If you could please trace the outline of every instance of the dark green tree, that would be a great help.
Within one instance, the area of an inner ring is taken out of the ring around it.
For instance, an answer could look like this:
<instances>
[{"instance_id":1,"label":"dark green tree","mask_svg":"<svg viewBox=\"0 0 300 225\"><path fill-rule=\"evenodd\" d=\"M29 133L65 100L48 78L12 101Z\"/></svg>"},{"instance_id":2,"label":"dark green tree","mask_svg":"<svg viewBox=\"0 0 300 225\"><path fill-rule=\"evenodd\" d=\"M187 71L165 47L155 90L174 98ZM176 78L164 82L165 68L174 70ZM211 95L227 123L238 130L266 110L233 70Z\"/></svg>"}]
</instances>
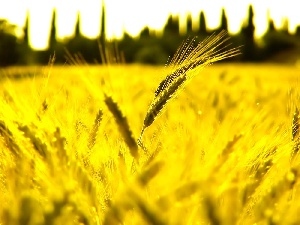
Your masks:
<instances>
[{"instance_id":1,"label":"dark green tree","mask_svg":"<svg viewBox=\"0 0 300 225\"><path fill-rule=\"evenodd\" d=\"M186 37L181 36L179 33L179 19L178 15L170 15L168 18L166 25L164 29L163 35L160 40L161 49L165 52L164 55L170 56L174 55L175 52L178 47ZM168 57L167 56L164 60L164 63L166 63Z\"/></svg>"},{"instance_id":2,"label":"dark green tree","mask_svg":"<svg viewBox=\"0 0 300 225\"><path fill-rule=\"evenodd\" d=\"M296 28L296 33L294 34L298 37L300 37L300 27L299 24Z\"/></svg>"},{"instance_id":3,"label":"dark green tree","mask_svg":"<svg viewBox=\"0 0 300 225\"><path fill-rule=\"evenodd\" d=\"M205 16L203 11L200 12L200 16L199 20L200 18L199 27L199 31L201 35L207 35L207 29Z\"/></svg>"},{"instance_id":4,"label":"dark green tree","mask_svg":"<svg viewBox=\"0 0 300 225\"><path fill-rule=\"evenodd\" d=\"M29 13L27 12L25 23L23 30L23 40L20 41L18 47L19 57L18 64L22 64L29 65L34 63L34 59L32 54L32 50L29 45Z\"/></svg>"},{"instance_id":5,"label":"dark green tree","mask_svg":"<svg viewBox=\"0 0 300 225\"><path fill-rule=\"evenodd\" d=\"M288 59L281 59L280 55L284 52L289 52L287 51L295 50L299 44L297 43L297 39L289 34L288 29L288 23L287 19L286 21L283 28L279 30L280 29L276 30L274 24L273 20L269 18L269 22L268 29L266 33L263 38L264 48L264 58L267 59L273 60L273 59L277 60L281 60L283 61Z\"/></svg>"},{"instance_id":6,"label":"dark green tree","mask_svg":"<svg viewBox=\"0 0 300 225\"><path fill-rule=\"evenodd\" d=\"M187 35L192 34L193 33L192 22L192 18L191 14L188 14L186 20L187 20L186 23L186 29Z\"/></svg>"},{"instance_id":7,"label":"dark green tree","mask_svg":"<svg viewBox=\"0 0 300 225\"><path fill-rule=\"evenodd\" d=\"M170 15L168 18L166 25L164 28L164 33L170 33L174 34L179 35L179 21L177 16Z\"/></svg>"},{"instance_id":8,"label":"dark green tree","mask_svg":"<svg viewBox=\"0 0 300 225\"><path fill-rule=\"evenodd\" d=\"M106 45L106 12L105 8L104 1L102 1L101 16L101 21L100 38L100 49L99 49L101 52L101 61L102 63L107 62L108 58L107 60Z\"/></svg>"},{"instance_id":9,"label":"dark green tree","mask_svg":"<svg viewBox=\"0 0 300 225\"><path fill-rule=\"evenodd\" d=\"M221 17L221 21L220 30L224 30L228 31L228 22L225 10L226 9L222 8Z\"/></svg>"},{"instance_id":10,"label":"dark green tree","mask_svg":"<svg viewBox=\"0 0 300 225\"><path fill-rule=\"evenodd\" d=\"M54 9L53 11L52 20L50 34L49 44L49 48L51 49L55 48L56 42L57 44L56 37L56 13Z\"/></svg>"},{"instance_id":11,"label":"dark green tree","mask_svg":"<svg viewBox=\"0 0 300 225\"><path fill-rule=\"evenodd\" d=\"M273 19L271 18L270 14L270 10L268 10L267 13L267 18L268 22L267 33L271 32L276 31L276 30Z\"/></svg>"},{"instance_id":12,"label":"dark green tree","mask_svg":"<svg viewBox=\"0 0 300 225\"><path fill-rule=\"evenodd\" d=\"M78 13L78 17L77 22L75 28L75 36L66 44L66 48L73 58L74 59L76 59L77 63L99 63L97 59L99 59L98 40L96 39L90 39L83 36L80 31L80 16Z\"/></svg>"},{"instance_id":13,"label":"dark green tree","mask_svg":"<svg viewBox=\"0 0 300 225\"><path fill-rule=\"evenodd\" d=\"M254 16L254 13L252 5L249 5L248 12L248 18L246 23L243 27L242 30L242 34L244 41L243 53L243 57L245 61L250 61L255 60L256 56L256 47L255 43L254 34L255 28L253 20Z\"/></svg>"},{"instance_id":14,"label":"dark green tree","mask_svg":"<svg viewBox=\"0 0 300 225\"><path fill-rule=\"evenodd\" d=\"M126 62L131 63L134 61L135 56L134 56L136 52L137 52L140 47L138 44L138 42L131 37L128 33L124 32L123 34L123 38L117 42L119 49L124 55L125 59Z\"/></svg>"},{"instance_id":15,"label":"dark green tree","mask_svg":"<svg viewBox=\"0 0 300 225\"><path fill-rule=\"evenodd\" d=\"M77 19L75 27L75 32L74 33L75 37L80 37L81 36L80 27L80 16L78 12L77 17Z\"/></svg>"},{"instance_id":16,"label":"dark green tree","mask_svg":"<svg viewBox=\"0 0 300 225\"><path fill-rule=\"evenodd\" d=\"M16 36L14 34L15 26L11 24L10 24L5 20L0 20L0 66L7 66L15 64L18 62L19 56L17 46L18 45Z\"/></svg>"},{"instance_id":17,"label":"dark green tree","mask_svg":"<svg viewBox=\"0 0 300 225\"><path fill-rule=\"evenodd\" d=\"M51 56L55 54L55 62L58 63L65 63L65 61L66 61L64 56L65 54L65 47L63 43L58 41L57 40L56 21L56 12L57 11L53 10L52 20L50 34L49 44L48 55Z\"/></svg>"},{"instance_id":18,"label":"dark green tree","mask_svg":"<svg viewBox=\"0 0 300 225\"><path fill-rule=\"evenodd\" d=\"M272 32L276 30L275 28L274 21L273 20L269 18L268 21L268 25L267 32Z\"/></svg>"},{"instance_id":19,"label":"dark green tree","mask_svg":"<svg viewBox=\"0 0 300 225\"><path fill-rule=\"evenodd\" d=\"M25 25L23 31L24 32L23 41L25 43L29 46L29 13L27 10Z\"/></svg>"},{"instance_id":20,"label":"dark green tree","mask_svg":"<svg viewBox=\"0 0 300 225\"><path fill-rule=\"evenodd\" d=\"M143 27L145 28L140 32L140 38L150 38L151 34L150 36L150 32L149 27L145 26L147 27Z\"/></svg>"}]
</instances>

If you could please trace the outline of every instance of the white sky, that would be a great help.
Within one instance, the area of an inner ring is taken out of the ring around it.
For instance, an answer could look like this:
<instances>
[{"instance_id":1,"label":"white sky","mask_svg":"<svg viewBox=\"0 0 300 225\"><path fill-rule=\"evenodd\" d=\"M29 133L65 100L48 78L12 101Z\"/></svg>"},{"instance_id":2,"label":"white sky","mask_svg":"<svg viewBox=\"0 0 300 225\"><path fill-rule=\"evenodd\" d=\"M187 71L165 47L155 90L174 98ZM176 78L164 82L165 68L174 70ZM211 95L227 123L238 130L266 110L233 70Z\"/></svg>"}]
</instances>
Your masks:
<instances>
[{"instance_id":1,"label":"white sky","mask_svg":"<svg viewBox=\"0 0 300 225\"><path fill-rule=\"evenodd\" d=\"M134 36L138 35L143 28L147 25L152 29L161 30L164 26L170 13L180 15L180 24L184 25L187 13L191 13L193 17L198 19L200 11L204 11L208 28L211 29L217 28L220 24L221 9L224 7L227 15L229 27L229 32L233 34L239 32L241 26L247 15L249 3L254 6L254 20L256 28L255 33L258 38L266 32L268 14L274 21L276 28L281 27L284 18L289 19L289 28L290 32L295 32L296 26L300 24L300 18L296 0L205 0L110 0L103 0L106 4L107 32L108 38L120 38L125 30L130 34ZM30 43L33 48L41 50L47 48L49 37L52 14L52 9L56 7L56 25L58 38L62 39L73 35L77 17L77 13L80 12L80 28L83 35L93 38L98 36L100 30L101 10L102 0L1 0L0 1L0 18L8 19L11 23L24 27L27 10L30 12L30 32L29 37Z\"/></svg>"}]
</instances>

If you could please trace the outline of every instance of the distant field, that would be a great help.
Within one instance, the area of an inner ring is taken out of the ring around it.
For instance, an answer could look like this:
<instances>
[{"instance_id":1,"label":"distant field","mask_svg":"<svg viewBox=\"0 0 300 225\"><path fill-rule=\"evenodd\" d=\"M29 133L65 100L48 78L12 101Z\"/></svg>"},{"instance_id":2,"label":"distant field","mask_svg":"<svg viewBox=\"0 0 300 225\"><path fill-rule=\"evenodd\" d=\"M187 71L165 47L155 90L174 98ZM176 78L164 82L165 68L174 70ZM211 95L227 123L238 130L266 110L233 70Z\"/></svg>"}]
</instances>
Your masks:
<instances>
[{"instance_id":1,"label":"distant field","mask_svg":"<svg viewBox=\"0 0 300 225\"><path fill-rule=\"evenodd\" d=\"M300 67L266 64L217 64L203 69L195 78L168 103L160 116L146 129L141 140L142 144L138 142L148 107L160 82L169 73L166 68L137 65L125 66L75 66L12 68L0 69L0 225L13 224L218 224L300 224L299 212L300 208L300 159L298 155L300 140L300 117L299 113L300 97L299 85Z\"/></svg>"}]
</instances>

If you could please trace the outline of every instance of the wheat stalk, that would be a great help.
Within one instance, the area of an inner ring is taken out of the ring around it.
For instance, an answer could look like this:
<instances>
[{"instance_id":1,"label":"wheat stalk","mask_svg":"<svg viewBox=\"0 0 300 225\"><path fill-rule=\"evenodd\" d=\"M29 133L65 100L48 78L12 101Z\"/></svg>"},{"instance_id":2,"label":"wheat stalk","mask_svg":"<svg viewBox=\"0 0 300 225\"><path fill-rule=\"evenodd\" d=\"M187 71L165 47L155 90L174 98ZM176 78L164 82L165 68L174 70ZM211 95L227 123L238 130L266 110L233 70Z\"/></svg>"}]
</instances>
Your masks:
<instances>
[{"instance_id":1,"label":"wheat stalk","mask_svg":"<svg viewBox=\"0 0 300 225\"><path fill-rule=\"evenodd\" d=\"M214 34L197 44L194 37L191 41L186 41L181 45L168 65L171 69L171 74L167 75L165 79L160 83L154 94L154 97L145 116L143 126L139 140L141 140L145 129L150 126L161 113L164 108L167 104L178 92L181 89L197 74L188 72L203 68L220 60L238 55L240 53L238 48L232 48L228 50L225 50L229 45L222 46L229 38L226 31L222 31L218 34Z\"/></svg>"}]
</instances>

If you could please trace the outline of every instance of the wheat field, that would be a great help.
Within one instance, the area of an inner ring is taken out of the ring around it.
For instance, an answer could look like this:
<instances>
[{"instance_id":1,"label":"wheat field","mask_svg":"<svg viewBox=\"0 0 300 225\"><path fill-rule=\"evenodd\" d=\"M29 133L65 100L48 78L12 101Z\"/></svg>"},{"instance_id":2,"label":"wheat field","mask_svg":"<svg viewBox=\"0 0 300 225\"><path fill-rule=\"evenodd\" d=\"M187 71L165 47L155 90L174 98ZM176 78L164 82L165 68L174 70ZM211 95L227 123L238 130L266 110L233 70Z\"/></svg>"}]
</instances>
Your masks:
<instances>
[{"instance_id":1,"label":"wheat field","mask_svg":"<svg viewBox=\"0 0 300 225\"><path fill-rule=\"evenodd\" d=\"M43 224L201 224L221 225L241 224L299 224L300 198L298 177L300 170L298 151L299 145L299 83L300 67L266 64L217 64L200 71L167 105L153 123L144 130L140 139L143 122L156 88L167 72L168 68L138 65L76 66L54 66L1 69L0 95L0 224L26 224L30 225Z\"/></svg>"}]
</instances>

